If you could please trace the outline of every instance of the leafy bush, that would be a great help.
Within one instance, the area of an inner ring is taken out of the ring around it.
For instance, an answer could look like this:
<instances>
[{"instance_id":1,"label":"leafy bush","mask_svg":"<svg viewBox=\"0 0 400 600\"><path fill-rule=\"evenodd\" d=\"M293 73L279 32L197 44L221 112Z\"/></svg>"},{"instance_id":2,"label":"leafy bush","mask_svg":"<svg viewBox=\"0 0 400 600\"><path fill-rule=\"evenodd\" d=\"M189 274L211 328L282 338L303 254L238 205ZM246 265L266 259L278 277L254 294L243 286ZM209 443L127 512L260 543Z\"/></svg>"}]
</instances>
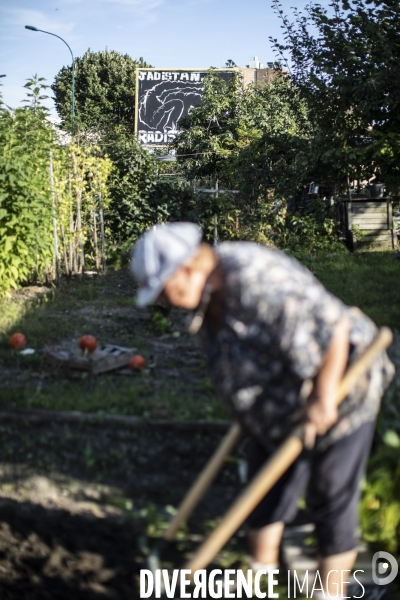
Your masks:
<instances>
[{"instance_id":1,"label":"leafy bush","mask_svg":"<svg viewBox=\"0 0 400 600\"><path fill-rule=\"evenodd\" d=\"M114 167L108 179L108 188L111 199L106 221L114 240L118 243L122 243L130 239L134 240L143 231L155 222L166 219L167 215L163 210L162 206L149 202L148 198L153 188L156 177L156 166L155 161L147 151L139 145L137 141L131 136L126 135L124 131L119 131L106 147Z\"/></svg>"},{"instance_id":2,"label":"leafy bush","mask_svg":"<svg viewBox=\"0 0 400 600\"><path fill-rule=\"evenodd\" d=\"M366 480L361 505L361 521L364 538L370 542L379 542L380 548L384 546L389 552L395 553L400 550L400 438L394 430L388 430L383 439L373 452L369 462Z\"/></svg>"},{"instance_id":3,"label":"leafy bush","mask_svg":"<svg viewBox=\"0 0 400 600\"><path fill-rule=\"evenodd\" d=\"M4 295L10 288L15 288L18 283L25 281L35 272L43 271L51 262L53 253L52 248L52 205L49 186L49 151L54 139L54 135L52 129L45 119L45 112L39 109L19 108L13 111L0 106L0 289L0 295Z\"/></svg>"},{"instance_id":4,"label":"leafy bush","mask_svg":"<svg viewBox=\"0 0 400 600\"><path fill-rule=\"evenodd\" d=\"M384 396L377 424L377 432L376 439L368 466L367 474L361 506L361 521L364 538L372 542L379 543L379 549L384 547L391 553L400 553L400 335L395 331L393 344L390 349L390 356L396 367L394 380Z\"/></svg>"}]
</instances>

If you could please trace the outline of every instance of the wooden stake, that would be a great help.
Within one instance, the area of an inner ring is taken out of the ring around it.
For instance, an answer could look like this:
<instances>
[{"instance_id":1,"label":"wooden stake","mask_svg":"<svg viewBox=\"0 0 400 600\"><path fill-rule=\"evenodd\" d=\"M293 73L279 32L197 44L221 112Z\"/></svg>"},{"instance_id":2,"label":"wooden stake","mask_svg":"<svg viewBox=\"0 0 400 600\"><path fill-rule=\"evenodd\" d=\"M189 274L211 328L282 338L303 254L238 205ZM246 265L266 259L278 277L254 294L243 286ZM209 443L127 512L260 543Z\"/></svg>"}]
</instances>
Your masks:
<instances>
[{"instance_id":1,"label":"wooden stake","mask_svg":"<svg viewBox=\"0 0 400 600\"><path fill-rule=\"evenodd\" d=\"M54 183L53 166L52 155L52 151L50 148L49 153L49 162L50 182L50 186L52 201L53 223L53 233L54 255L55 276L56 278L57 284L59 284L60 278L59 252L59 248L57 228L57 221L56 214L57 216Z\"/></svg>"},{"instance_id":2,"label":"wooden stake","mask_svg":"<svg viewBox=\"0 0 400 600\"><path fill-rule=\"evenodd\" d=\"M99 207L100 229L101 233L102 253L102 264L104 274L107 270L107 263L106 246L105 235L104 222L103 203L100 179L98 183L99 187Z\"/></svg>"},{"instance_id":3,"label":"wooden stake","mask_svg":"<svg viewBox=\"0 0 400 600\"><path fill-rule=\"evenodd\" d=\"M64 265L65 269L65 273L68 277L70 275L68 261L66 244L65 237L65 233L63 224L61 222L60 227L61 235L63 250Z\"/></svg>"},{"instance_id":4,"label":"wooden stake","mask_svg":"<svg viewBox=\"0 0 400 600\"><path fill-rule=\"evenodd\" d=\"M96 270L99 271L100 269L100 265L98 247L97 231L96 212L95 210L92 211L93 217L93 236L95 255L95 260Z\"/></svg>"},{"instance_id":5,"label":"wooden stake","mask_svg":"<svg viewBox=\"0 0 400 600\"><path fill-rule=\"evenodd\" d=\"M76 188L76 203L77 215L76 224L77 240L78 250L80 258L80 269L83 277L84 276L85 266L84 249L83 247L81 229L82 229L81 212L81 203L82 191L79 185L78 172L77 163L75 153L72 153L73 162Z\"/></svg>"}]
</instances>

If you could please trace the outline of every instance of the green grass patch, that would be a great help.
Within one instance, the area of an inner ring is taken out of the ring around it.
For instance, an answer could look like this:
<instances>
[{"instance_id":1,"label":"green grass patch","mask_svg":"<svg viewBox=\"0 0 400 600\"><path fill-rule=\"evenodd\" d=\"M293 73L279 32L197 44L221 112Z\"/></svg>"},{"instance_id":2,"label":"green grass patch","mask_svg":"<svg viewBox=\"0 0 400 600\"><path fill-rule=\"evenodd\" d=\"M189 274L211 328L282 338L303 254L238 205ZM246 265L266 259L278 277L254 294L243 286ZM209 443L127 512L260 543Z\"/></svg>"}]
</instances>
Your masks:
<instances>
[{"instance_id":1,"label":"green grass patch","mask_svg":"<svg viewBox=\"0 0 400 600\"><path fill-rule=\"evenodd\" d=\"M384 252L374 253L370 252L331 256L318 256L311 260L304 260L305 264L310 267L329 291L340 298L346 304L359 307L380 326L386 325L394 329L400 329L400 260L396 260L394 253Z\"/></svg>"},{"instance_id":2,"label":"green grass patch","mask_svg":"<svg viewBox=\"0 0 400 600\"><path fill-rule=\"evenodd\" d=\"M100 376L95 382L84 377L79 381L58 380L45 386L41 382L5 387L2 391L2 405L10 407L76 411L140 416L144 418L153 418L186 420L197 419L227 419L228 415L224 405L210 391L206 392L201 384L197 389L193 384L189 390L185 385L175 385L171 390L166 386L156 390L150 381L142 380L138 374L137 381L132 382L132 377L127 377L128 381L117 382L108 376Z\"/></svg>"},{"instance_id":3,"label":"green grass patch","mask_svg":"<svg viewBox=\"0 0 400 600\"><path fill-rule=\"evenodd\" d=\"M182 321L170 314L171 326L167 328L155 328L153 311L140 311L135 308L133 285L124 273L111 272L106 277L100 276L83 281L79 278L63 283L60 288L33 297L23 291L0 303L0 378L2 405L6 406L117 413L157 418L188 419L209 419L230 418L225 408L214 396L213 385L207 378L201 358L187 365L186 356L197 346L185 333ZM400 261L395 259L393 253L380 253L302 255L297 258L310 268L327 288L347 304L358 306L380 326L387 325L396 330L400 328ZM160 340L161 351L154 377L126 377L110 374L101 375L91 381L87 374L77 380L54 379L45 374L43 349L71 339L77 340L83 333L92 333L101 342L109 342L136 348L147 358L152 350L150 342ZM23 331L29 345L38 351L33 355L24 357L8 348L8 336L15 331ZM390 394L391 402L400 395L400 383L398 379ZM163 354L162 343L178 350ZM180 338L172 337L175 330L180 332Z\"/></svg>"}]
</instances>

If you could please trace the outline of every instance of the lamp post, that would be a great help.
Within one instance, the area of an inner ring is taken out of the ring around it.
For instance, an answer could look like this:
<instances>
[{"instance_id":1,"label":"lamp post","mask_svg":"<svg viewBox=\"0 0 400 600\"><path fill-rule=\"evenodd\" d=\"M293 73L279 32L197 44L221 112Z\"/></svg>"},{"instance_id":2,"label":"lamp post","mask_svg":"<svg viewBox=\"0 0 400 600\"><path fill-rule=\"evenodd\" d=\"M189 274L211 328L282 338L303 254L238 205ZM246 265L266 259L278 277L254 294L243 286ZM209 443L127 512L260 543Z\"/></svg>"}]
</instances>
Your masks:
<instances>
[{"instance_id":1,"label":"lamp post","mask_svg":"<svg viewBox=\"0 0 400 600\"><path fill-rule=\"evenodd\" d=\"M74 57L71 48L65 40L59 36L53 33L42 30L30 25L26 25L25 28L32 31L40 32L54 36L63 41L68 48L71 54L72 60L72 101L71 122L71 126L72 134L74 134L74 125L75 109L74 105L75 101L75 84L74 61Z\"/></svg>"},{"instance_id":2,"label":"lamp post","mask_svg":"<svg viewBox=\"0 0 400 600\"><path fill-rule=\"evenodd\" d=\"M0 74L0 78L6 77L6 75L4 74Z\"/></svg>"}]
</instances>

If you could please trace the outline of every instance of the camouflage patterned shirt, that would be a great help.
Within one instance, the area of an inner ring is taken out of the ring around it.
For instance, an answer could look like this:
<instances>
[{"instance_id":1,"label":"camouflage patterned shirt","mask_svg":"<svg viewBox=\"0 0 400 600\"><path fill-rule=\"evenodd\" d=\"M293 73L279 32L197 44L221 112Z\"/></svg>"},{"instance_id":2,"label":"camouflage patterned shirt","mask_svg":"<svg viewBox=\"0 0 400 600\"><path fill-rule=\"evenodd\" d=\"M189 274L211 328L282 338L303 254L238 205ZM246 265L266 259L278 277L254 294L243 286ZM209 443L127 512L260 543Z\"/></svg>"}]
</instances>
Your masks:
<instances>
[{"instance_id":1,"label":"camouflage patterned shirt","mask_svg":"<svg viewBox=\"0 0 400 600\"><path fill-rule=\"evenodd\" d=\"M311 272L285 253L252 243L242 242L226 242L217 247L223 289L222 314L219 327L213 331L206 313L201 335L207 354L209 367L218 393L228 404L239 422L269 450L273 450L304 418L304 410L307 399L307 385L319 372L336 325L344 316L350 321L349 363L355 360L372 341L378 332L375 324L357 308L347 306L327 291ZM323 448L360 427L363 423L374 420L378 412L382 395L393 375L394 369L386 354L382 352L368 373L356 386L340 406L338 422L318 441L318 448Z\"/></svg>"}]
</instances>

